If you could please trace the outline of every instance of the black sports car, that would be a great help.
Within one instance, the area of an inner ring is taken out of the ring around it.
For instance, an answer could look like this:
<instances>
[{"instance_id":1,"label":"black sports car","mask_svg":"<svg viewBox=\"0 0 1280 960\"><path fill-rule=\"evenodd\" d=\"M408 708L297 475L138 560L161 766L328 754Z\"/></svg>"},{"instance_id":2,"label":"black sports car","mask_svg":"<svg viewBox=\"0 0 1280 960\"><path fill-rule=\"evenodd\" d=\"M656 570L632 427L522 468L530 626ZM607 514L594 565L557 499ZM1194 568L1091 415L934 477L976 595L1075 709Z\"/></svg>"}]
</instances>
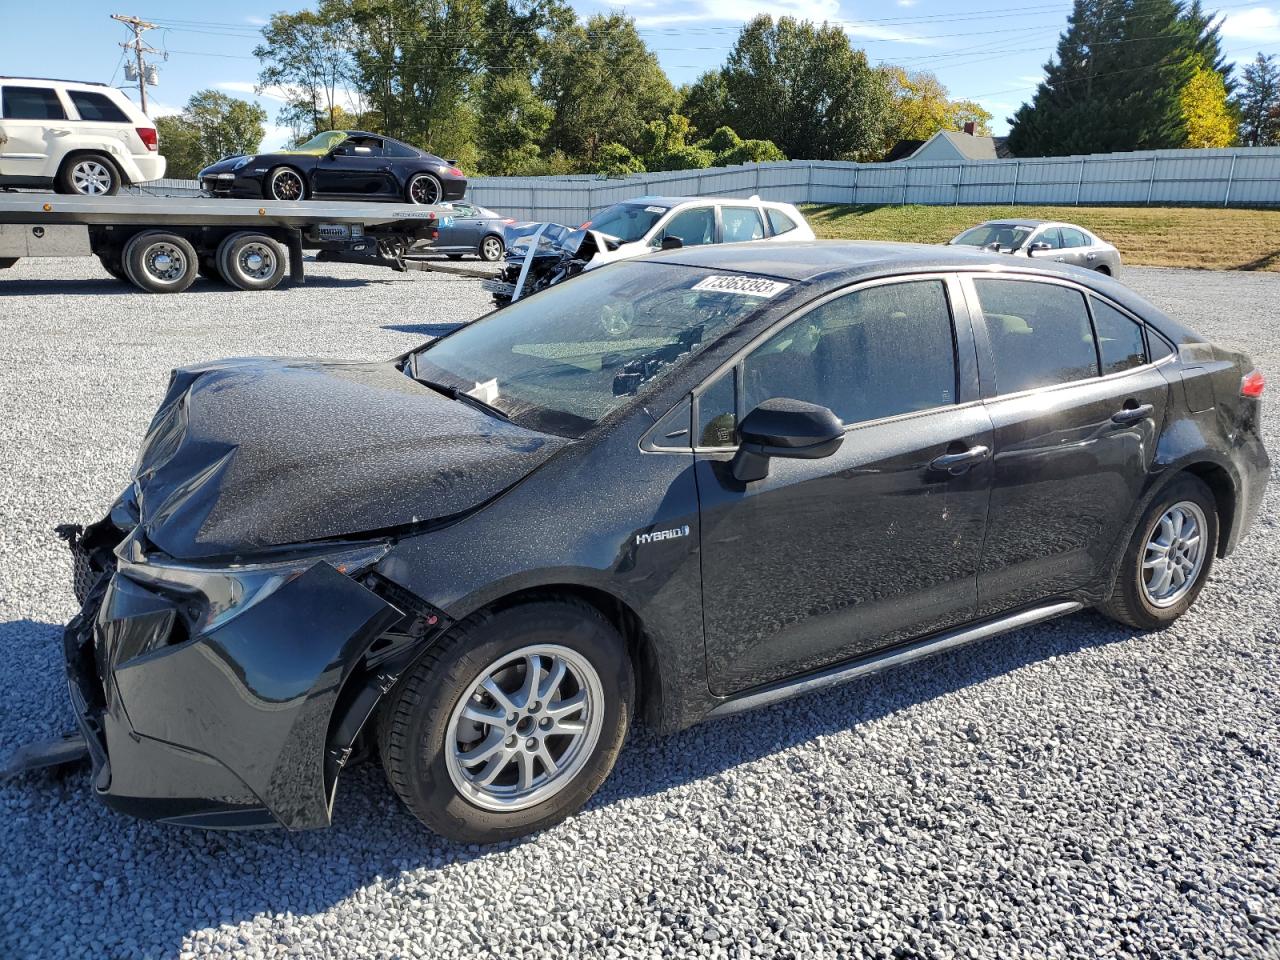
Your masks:
<instances>
[{"instance_id":1,"label":"black sports car","mask_svg":"<svg viewBox=\"0 0 1280 960\"><path fill-rule=\"evenodd\" d=\"M256 198L294 201L312 198L358 199L430 204L461 200L468 182L462 171L448 161L391 138L359 131L329 131L318 134L295 149L224 159L200 171L198 176L202 192L215 197Z\"/></svg>"},{"instance_id":2,"label":"black sports car","mask_svg":"<svg viewBox=\"0 0 1280 960\"><path fill-rule=\"evenodd\" d=\"M555 823L583 804L610 773L635 715L661 732L763 704L1090 606L1141 631L1165 628L1193 604L1215 560L1238 546L1256 516L1270 470L1259 431L1263 378L1244 355L1212 345L1115 281L1090 271L950 247L835 242L696 246L590 270L386 363L238 358L175 371L127 488L106 517L84 530L65 529L74 546L81 611L63 638L71 690L99 796L120 810L191 826L328 825L337 781L351 756L377 754L405 805L438 833L474 842L510 838Z\"/></svg>"}]
</instances>

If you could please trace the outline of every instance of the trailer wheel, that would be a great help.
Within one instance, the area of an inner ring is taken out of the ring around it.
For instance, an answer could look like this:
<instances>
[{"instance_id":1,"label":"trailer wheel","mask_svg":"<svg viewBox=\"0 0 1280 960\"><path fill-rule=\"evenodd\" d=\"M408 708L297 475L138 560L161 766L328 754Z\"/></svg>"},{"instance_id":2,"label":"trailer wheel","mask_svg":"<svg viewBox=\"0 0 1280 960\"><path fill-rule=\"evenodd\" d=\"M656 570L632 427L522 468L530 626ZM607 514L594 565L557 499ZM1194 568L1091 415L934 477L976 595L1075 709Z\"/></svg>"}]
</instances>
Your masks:
<instances>
[{"instance_id":1,"label":"trailer wheel","mask_svg":"<svg viewBox=\"0 0 1280 960\"><path fill-rule=\"evenodd\" d=\"M121 282L131 282L124 269L120 254L117 252L99 254L99 258L102 268L115 279Z\"/></svg>"},{"instance_id":2,"label":"trailer wheel","mask_svg":"<svg viewBox=\"0 0 1280 960\"><path fill-rule=\"evenodd\" d=\"M242 290L270 290L279 285L285 276L287 265L285 250L281 244L267 235L248 232L242 232L226 237L219 246L217 256L217 267L223 279L232 286Z\"/></svg>"},{"instance_id":3,"label":"trailer wheel","mask_svg":"<svg viewBox=\"0 0 1280 960\"><path fill-rule=\"evenodd\" d=\"M198 257L191 243L180 235L159 231L145 231L133 237L125 246L122 259L124 271L131 282L144 291L152 293L176 293L187 289L198 275Z\"/></svg>"}]
</instances>

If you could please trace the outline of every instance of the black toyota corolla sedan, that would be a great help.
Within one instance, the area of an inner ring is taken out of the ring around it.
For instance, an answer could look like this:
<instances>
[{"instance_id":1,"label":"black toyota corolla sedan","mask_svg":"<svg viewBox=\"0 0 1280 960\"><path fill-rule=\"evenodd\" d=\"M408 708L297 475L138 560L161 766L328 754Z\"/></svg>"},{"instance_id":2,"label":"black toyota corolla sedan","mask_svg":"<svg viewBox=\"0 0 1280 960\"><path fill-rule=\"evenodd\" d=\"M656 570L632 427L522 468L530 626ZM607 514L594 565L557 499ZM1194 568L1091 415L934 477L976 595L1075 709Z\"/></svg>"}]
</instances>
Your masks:
<instances>
[{"instance_id":1,"label":"black toyota corolla sedan","mask_svg":"<svg viewBox=\"0 0 1280 960\"><path fill-rule=\"evenodd\" d=\"M593 270L385 363L243 358L177 370L145 439L130 484L106 517L71 537L83 609L64 634L71 695L104 801L129 813L200 827L324 827L344 765L364 753L379 756L395 792L429 828L462 841L498 841L547 827L579 808L608 776L634 718L667 732L1090 606L1142 631L1163 629L1193 604L1215 560L1236 548L1255 518L1269 470L1258 427L1263 378L1244 356L1212 345L1116 282L1091 272L948 248L836 242L699 247L662 253Z\"/></svg>"},{"instance_id":2,"label":"black toyota corolla sedan","mask_svg":"<svg viewBox=\"0 0 1280 960\"><path fill-rule=\"evenodd\" d=\"M452 162L388 137L357 131L326 131L293 149L261 154L226 158L200 171L198 178L202 192L213 197L258 198L290 201L321 198L434 204L462 199L468 179Z\"/></svg>"}]
</instances>

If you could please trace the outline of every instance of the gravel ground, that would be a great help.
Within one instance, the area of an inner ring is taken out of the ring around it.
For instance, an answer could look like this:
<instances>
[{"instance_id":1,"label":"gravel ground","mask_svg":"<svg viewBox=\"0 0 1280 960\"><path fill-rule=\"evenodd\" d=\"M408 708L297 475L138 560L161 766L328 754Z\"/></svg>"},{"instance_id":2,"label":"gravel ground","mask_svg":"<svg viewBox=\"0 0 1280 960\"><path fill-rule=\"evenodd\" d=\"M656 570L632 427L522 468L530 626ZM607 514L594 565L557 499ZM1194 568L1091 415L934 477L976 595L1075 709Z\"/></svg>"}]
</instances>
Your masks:
<instances>
[{"instance_id":1,"label":"gravel ground","mask_svg":"<svg viewBox=\"0 0 1280 960\"><path fill-rule=\"evenodd\" d=\"M821 957L1280 957L1280 632L1280 487L1272 486L1259 525L1240 553L1219 565L1195 609L1165 634L1139 634L1084 613L764 710L667 737L637 736L588 810L541 836L494 848L457 847L426 832L401 808L372 763L344 774L331 831L302 834L186 832L113 815L92 798L86 775L26 779L0 787L0 957L110 957L206 955L332 957L592 956ZM73 614L66 554L50 533L57 521L94 519L122 484L172 366L237 353L383 358L484 311L485 301L473 282L317 264L306 288L239 295L201 283L180 297L145 297L106 279L93 261L24 262L0 278L0 692L0 753L71 725L58 651L61 624ZM1222 344L1246 349L1280 381L1279 276L1130 269L1128 282ZM1273 398L1265 416L1270 449L1280 451L1280 407Z\"/></svg>"}]
</instances>

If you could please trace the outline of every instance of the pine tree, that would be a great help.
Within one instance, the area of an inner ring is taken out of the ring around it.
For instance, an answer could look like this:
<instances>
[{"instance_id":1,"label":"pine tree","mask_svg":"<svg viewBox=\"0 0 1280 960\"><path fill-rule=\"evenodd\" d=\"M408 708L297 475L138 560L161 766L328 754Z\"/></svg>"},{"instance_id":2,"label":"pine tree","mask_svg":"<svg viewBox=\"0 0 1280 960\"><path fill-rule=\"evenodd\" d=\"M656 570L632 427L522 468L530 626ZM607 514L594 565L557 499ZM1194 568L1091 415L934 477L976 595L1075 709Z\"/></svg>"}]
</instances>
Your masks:
<instances>
[{"instance_id":1,"label":"pine tree","mask_svg":"<svg viewBox=\"0 0 1280 960\"><path fill-rule=\"evenodd\" d=\"M1181 95L1201 62L1218 66L1221 57L1216 24L1202 12L1197 2L1186 8L1176 0L1076 0L1054 58L1045 66L1046 76L1030 104L1024 104L1011 119L1009 147L1019 157L1183 147L1188 140Z\"/></svg>"},{"instance_id":2,"label":"pine tree","mask_svg":"<svg viewBox=\"0 0 1280 960\"><path fill-rule=\"evenodd\" d=\"M1243 69L1243 83L1233 102L1240 115L1240 138L1243 143L1250 146L1260 146L1273 145L1280 141L1280 73L1273 56L1258 53L1254 61Z\"/></svg>"}]
</instances>

